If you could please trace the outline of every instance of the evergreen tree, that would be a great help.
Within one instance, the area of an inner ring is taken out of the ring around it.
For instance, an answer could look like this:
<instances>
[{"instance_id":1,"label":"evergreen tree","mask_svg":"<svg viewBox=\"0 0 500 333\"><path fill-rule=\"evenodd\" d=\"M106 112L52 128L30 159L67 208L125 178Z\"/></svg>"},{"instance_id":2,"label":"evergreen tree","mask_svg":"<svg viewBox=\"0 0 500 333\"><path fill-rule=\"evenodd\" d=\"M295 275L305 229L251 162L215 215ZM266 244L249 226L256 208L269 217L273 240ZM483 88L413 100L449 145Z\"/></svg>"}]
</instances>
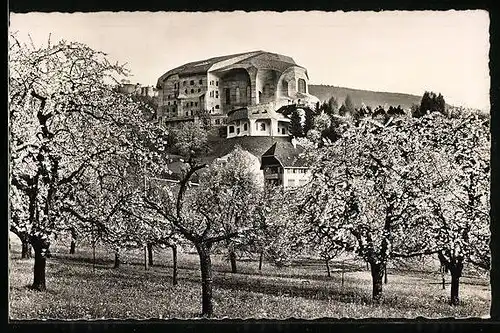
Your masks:
<instances>
[{"instance_id":1,"label":"evergreen tree","mask_svg":"<svg viewBox=\"0 0 500 333\"><path fill-rule=\"evenodd\" d=\"M339 115L344 116L345 116L347 112L347 108L345 104L342 104L339 110Z\"/></svg>"},{"instance_id":2,"label":"evergreen tree","mask_svg":"<svg viewBox=\"0 0 500 333\"><path fill-rule=\"evenodd\" d=\"M352 115L354 115L356 111L355 108L354 104L350 96L351 95L347 95L345 100L344 103L346 110L346 111Z\"/></svg>"},{"instance_id":3,"label":"evergreen tree","mask_svg":"<svg viewBox=\"0 0 500 333\"><path fill-rule=\"evenodd\" d=\"M312 110L305 110L305 120L304 124L303 131L304 136L307 135L308 131L314 127L314 114Z\"/></svg>"},{"instance_id":4,"label":"evergreen tree","mask_svg":"<svg viewBox=\"0 0 500 333\"><path fill-rule=\"evenodd\" d=\"M338 114L339 107L337 99L333 96L327 101L322 103L320 107L317 110L317 114L318 114L322 111L326 113L326 114L330 116Z\"/></svg>"},{"instance_id":5,"label":"evergreen tree","mask_svg":"<svg viewBox=\"0 0 500 333\"><path fill-rule=\"evenodd\" d=\"M325 110L326 113L330 115L338 114L339 108L339 104L337 100L333 95L328 101L327 104L328 106L328 110Z\"/></svg>"},{"instance_id":6,"label":"evergreen tree","mask_svg":"<svg viewBox=\"0 0 500 333\"><path fill-rule=\"evenodd\" d=\"M289 130L292 136L298 137L302 137L305 135L304 134L301 121L301 117L297 109L291 113L290 119L291 119Z\"/></svg>"},{"instance_id":7,"label":"evergreen tree","mask_svg":"<svg viewBox=\"0 0 500 333\"><path fill-rule=\"evenodd\" d=\"M426 91L422 97L420 106L419 110L412 110L413 117L420 117L424 115L428 112L437 111L445 115L445 108L446 104L444 98L441 94L437 95L433 92Z\"/></svg>"},{"instance_id":8,"label":"evergreen tree","mask_svg":"<svg viewBox=\"0 0 500 333\"><path fill-rule=\"evenodd\" d=\"M436 103L437 111L438 111L443 114L445 114L446 108L446 104L443 96L442 96L440 92L436 99Z\"/></svg>"}]
</instances>

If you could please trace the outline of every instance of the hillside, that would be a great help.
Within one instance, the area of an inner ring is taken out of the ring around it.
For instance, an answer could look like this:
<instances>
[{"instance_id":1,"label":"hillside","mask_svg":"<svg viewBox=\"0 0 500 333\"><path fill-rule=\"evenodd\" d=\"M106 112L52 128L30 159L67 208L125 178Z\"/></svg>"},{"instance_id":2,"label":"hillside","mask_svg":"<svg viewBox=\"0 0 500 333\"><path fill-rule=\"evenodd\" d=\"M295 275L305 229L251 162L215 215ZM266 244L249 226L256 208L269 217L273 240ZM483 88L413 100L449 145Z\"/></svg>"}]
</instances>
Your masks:
<instances>
[{"instance_id":1,"label":"hillside","mask_svg":"<svg viewBox=\"0 0 500 333\"><path fill-rule=\"evenodd\" d=\"M421 96L418 96L409 94L385 92L379 92L340 87L325 85L309 85L309 93L317 97L322 101L326 101L333 96L338 100L339 104L343 102L348 94L350 95L355 107L359 107L362 103L373 108L380 105L395 106L401 105L402 109L409 109L412 104L420 104Z\"/></svg>"}]
</instances>

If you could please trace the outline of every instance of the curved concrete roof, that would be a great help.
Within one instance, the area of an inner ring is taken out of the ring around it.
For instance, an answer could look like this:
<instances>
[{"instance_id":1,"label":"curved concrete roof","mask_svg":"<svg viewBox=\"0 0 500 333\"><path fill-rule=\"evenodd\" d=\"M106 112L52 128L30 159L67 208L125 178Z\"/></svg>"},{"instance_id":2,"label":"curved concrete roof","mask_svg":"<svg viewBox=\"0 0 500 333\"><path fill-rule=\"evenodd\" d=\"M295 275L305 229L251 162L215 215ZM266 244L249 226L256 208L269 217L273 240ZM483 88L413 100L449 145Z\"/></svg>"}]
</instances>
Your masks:
<instances>
[{"instance_id":1,"label":"curved concrete roof","mask_svg":"<svg viewBox=\"0 0 500 333\"><path fill-rule=\"evenodd\" d=\"M282 72L289 68L294 66L299 67L291 57L274 53L263 51L252 51L248 52L211 58L194 62L188 63L168 71L159 78L157 82L157 88L161 88L161 83L171 75L181 75L202 74L211 71L223 71L235 68L248 67L254 67L258 69L270 69Z\"/></svg>"}]
</instances>

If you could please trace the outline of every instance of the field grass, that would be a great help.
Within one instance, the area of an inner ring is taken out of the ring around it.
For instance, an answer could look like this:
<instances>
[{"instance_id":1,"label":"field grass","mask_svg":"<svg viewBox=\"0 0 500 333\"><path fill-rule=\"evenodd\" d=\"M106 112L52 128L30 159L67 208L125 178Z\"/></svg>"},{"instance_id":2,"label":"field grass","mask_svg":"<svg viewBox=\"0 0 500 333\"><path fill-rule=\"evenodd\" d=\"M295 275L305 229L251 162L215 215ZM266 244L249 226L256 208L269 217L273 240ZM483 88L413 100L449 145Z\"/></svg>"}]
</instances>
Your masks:
<instances>
[{"instance_id":1,"label":"field grass","mask_svg":"<svg viewBox=\"0 0 500 333\"><path fill-rule=\"evenodd\" d=\"M216 318L299 318L310 319L327 317L340 318L394 317L403 318L481 317L489 314L490 290L487 277L471 276L462 278L460 293L462 304L456 307L448 305L449 284L444 291L441 287L439 274L424 271L407 274L391 270L388 284L384 286L384 297L382 305L371 304L371 276L362 263L346 260L345 286L341 285L340 262L332 262L332 278L327 278L323 263L317 260L305 259L297 260L293 266L279 269L267 263L259 273L257 261L246 259L238 262L239 273L232 274L224 256L216 256L213 260L214 270L214 313ZM198 317L201 309L201 286L197 255L189 253L179 253L179 284L172 287L171 278L172 269L169 249L155 251L155 265L146 271L142 265L142 251L128 251L121 256L125 262L119 269L113 269L112 253L103 248L97 248L97 265L94 273L92 267L92 251L88 248L79 248L76 255L68 255L66 246L54 246L53 257L47 260L47 292L32 291L28 287L32 281L33 260L20 260L20 245L12 242L9 277L10 291L10 319L110 319L189 318Z\"/></svg>"}]
</instances>

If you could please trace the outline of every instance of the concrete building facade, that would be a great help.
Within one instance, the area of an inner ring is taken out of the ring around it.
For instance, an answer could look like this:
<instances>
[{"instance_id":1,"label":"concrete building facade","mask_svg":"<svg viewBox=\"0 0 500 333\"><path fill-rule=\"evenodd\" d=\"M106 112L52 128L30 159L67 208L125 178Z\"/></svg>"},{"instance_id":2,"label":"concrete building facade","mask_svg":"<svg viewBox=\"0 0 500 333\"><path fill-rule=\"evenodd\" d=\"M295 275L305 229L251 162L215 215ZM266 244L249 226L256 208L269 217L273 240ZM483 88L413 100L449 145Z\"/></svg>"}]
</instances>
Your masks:
<instances>
[{"instance_id":1,"label":"concrete building facade","mask_svg":"<svg viewBox=\"0 0 500 333\"><path fill-rule=\"evenodd\" d=\"M200 113L208 114L215 124L223 125L227 116L227 133L231 135L239 130L239 135L274 135L289 135L282 131L287 121L275 113L281 106L293 104L314 105L320 100L308 93L308 75L306 69L296 64L291 57L262 51L253 51L244 53L212 58L205 60L189 63L171 70L162 75L158 80L156 88L159 92L159 105L158 120L165 125L182 121L194 121ZM243 113L239 111L238 116L229 116L238 110L246 110L247 117L245 121L241 117ZM260 117L254 117L254 112L258 112ZM267 111L267 117L262 111ZM230 133L231 125L234 131Z\"/></svg>"}]
</instances>

